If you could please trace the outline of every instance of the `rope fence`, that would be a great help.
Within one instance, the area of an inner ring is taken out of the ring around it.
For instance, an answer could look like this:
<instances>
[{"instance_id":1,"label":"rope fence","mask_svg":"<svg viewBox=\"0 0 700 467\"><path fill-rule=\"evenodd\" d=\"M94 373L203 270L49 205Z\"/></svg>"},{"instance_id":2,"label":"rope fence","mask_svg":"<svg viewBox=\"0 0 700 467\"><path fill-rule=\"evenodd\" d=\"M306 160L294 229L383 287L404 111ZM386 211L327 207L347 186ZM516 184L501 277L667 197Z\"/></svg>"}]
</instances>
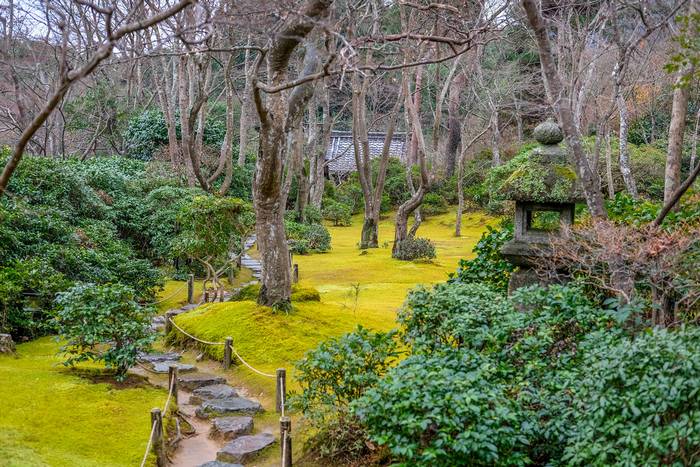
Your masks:
<instances>
[{"instance_id":1,"label":"rope fence","mask_svg":"<svg viewBox=\"0 0 700 467\"><path fill-rule=\"evenodd\" d=\"M141 462L140 467L145 467L149 454L154 448L156 456L156 460L158 467L163 467L167 464L166 451L164 442L163 425L162 419L163 415L167 416L170 404L173 399L177 400L177 391L178 371L176 366L169 367L169 377L168 381L169 391L166 401L162 410L158 408L151 409L151 420L152 428L149 437L144 455Z\"/></svg>"}]
</instances>

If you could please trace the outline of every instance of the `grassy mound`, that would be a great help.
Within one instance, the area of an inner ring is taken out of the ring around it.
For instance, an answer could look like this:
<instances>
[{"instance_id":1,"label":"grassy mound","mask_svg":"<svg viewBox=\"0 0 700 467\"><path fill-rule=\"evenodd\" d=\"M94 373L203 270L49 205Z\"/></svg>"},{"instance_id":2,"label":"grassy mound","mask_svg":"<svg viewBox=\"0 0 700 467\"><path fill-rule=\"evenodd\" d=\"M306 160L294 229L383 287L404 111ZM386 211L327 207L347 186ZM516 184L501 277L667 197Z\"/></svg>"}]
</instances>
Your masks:
<instances>
[{"instance_id":1,"label":"grassy mound","mask_svg":"<svg viewBox=\"0 0 700 467\"><path fill-rule=\"evenodd\" d=\"M291 298L292 302L320 301L320 293L314 287L305 287L295 283L292 287L292 293ZM241 289L238 293L231 298L231 301L256 301L260 290L260 284L249 284Z\"/></svg>"},{"instance_id":2,"label":"grassy mound","mask_svg":"<svg viewBox=\"0 0 700 467\"><path fill-rule=\"evenodd\" d=\"M395 312L403 302L408 290L417 284L444 281L449 273L456 270L459 259L470 256L472 247L478 240L487 225L495 222L493 218L479 214L465 215L463 219L463 237L454 237L454 214L450 213L425 220L418 233L430 239L436 244L437 259L430 263L401 261L391 258L390 242L383 248L367 250L362 255L357 246L362 220L356 216L351 227L329 227L333 240L333 251L323 254L294 257L294 262L299 264L301 283L296 286L292 298L294 310L288 314L274 312L255 303L260 286L249 286L242 291L239 301L206 305L176 318L176 323L188 332L204 340L221 342L228 336L233 338L234 347L247 362L266 373L274 373L275 369L284 367L291 372L294 362L323 340L352 330L359 324L370 329L387 330L395 327ZM274 391L274 381L256 375L239 365L242 382L252 389L268 393ZM393 238L393 219L386 219L380 223L380 243ZM222 359L223 346L207 346L202 349L215 359ZM188 344L188 339L174 331L170 339Z\"/></svg>"},{"instance_id":3,"label":"grassy mound","mask_svg":"<svg viewBox=\"0 0 700 467\"><path fill-rule=\"evenodd\" d=\"M166 396L165 391L147 386L116 388L111 383L99 382L99 367L95 365L80 365L77 373L60 365L60 357L55 356L59 346L52 338L47 337L17 346L17 356L0 356L0 448L0 462L5 466L132 466L140 464L150 432L150 409L163 406Z\"/></svg>"}]
</instances>

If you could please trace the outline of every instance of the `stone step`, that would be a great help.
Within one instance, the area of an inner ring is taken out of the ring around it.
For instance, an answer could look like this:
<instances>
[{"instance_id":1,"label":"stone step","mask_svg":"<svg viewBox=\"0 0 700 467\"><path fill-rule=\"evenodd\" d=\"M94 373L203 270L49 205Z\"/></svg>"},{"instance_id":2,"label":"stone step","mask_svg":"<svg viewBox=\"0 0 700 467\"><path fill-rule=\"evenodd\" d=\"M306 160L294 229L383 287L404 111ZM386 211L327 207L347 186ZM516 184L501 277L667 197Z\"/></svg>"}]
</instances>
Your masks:
<instances>
[{"instance_id":1,"label":"stone step","mask_svg":"<svg viewBox=\"0 0 700 467\"><path fill-rule=\"evenodd\" d=\"M197 467L245 467L241 464L236 463L234 464L226 462L214 461L210 461Z\"/></svg>"},{"instance_id":2,"label":"stone step","mask_svg":"<svg viewBox=\"0 0 700 467\"><path fill-rule=\"evenodd\" d=\"M172 362L180 360L182 356L180 353L172 352L167 352L165 353L140 353L137 358L139 362L146 363L151 363L164 362L168 361Z\"/></svg>"},{"instance_id":3,"label":"stone step","mask_svg":"<svg viewBox=\"0 0 700 467\"><path fill-rule=\"evenodd\" d=\"M238 397L237 391L233 388L225 384L216 384L198 388L193 391L188 402L192 405L198 405L207 400L234 397Z\"/></svg>"},{"instance_id":4,"label":"stone step","mask_svg":"<svg viewBox=\"0 0 700 467\"><path fill-rule=\"evenodd\" d=\"M217 461L236 463L244 463L249 461L255 457L260 452L275 442L275 436L269 433L265 433L257 435L248 435L237 438L225 445L217 454Z\"/></svg>"},{"instance_id":5,"label":"stone step","mask_svg":"<svg viewBox=\"0 0 700 467\"><path fill-rule=\"evenodd\" d=\"M169 373L169 366L175 366L178 368L178 372L192 372L196 370L196 368L194 365L181 363L174 361L164 361L160 362L156 362L152 364L152 370L156 373Z\"/></svg>"},{"instance_id":6,"label":"stone step","mask_svg":"<svg viewBox=\"0 0 700 467\"><path fill-rule=\"evenodd\" d=\"M204 401L196 410L196 415L201 418L209 418L233 414L251 414L263 411L262 406L258 402L239 397L231 397L229 398L214 399Z\"/></svg>"},{"instance_id":7,"label":"stone step","mask_svg":"<svg viewBox=\"0 0 700 467\"><path fill-rule=\"evenodd\" d=\"M225 378L210 374L197 372L195 373L190 373L178 376L178 381L180 388L191 391L206 386L221 384L225 384L226 382Z\"/></svg>"},{"instance_id":8,"label":"stone step","mask_svg":"<svg viewBox=\"0 0 700 467\"><path fill-rule=\"evenodd\" d=\"M222 438L228 441L232 440L242 435L247 435L253 432L253 418L248 416L229 416L215 418L212 422L212 426L210 436L214 438Z\"/></svg>"}]
</instances>

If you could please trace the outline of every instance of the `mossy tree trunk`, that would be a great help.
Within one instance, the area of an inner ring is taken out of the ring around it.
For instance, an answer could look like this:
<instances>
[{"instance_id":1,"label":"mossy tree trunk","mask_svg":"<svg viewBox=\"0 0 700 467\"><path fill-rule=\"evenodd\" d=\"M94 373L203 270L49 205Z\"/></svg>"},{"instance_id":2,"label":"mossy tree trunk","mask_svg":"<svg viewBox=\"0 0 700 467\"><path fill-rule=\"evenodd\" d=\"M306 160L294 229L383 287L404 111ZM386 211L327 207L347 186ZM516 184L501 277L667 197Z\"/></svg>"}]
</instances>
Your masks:
<instances>
[{"instance_id":1,"label":"mossy tree trunk","mask_svg":"<svg viewBox=\"0 0 700 467\"><path fill-rule=\"evenodd\" d=\"M295 50L314 28L318 21L326 16L332 0L308 0L298 15L293 16L273 38L266 56L268 86L257 82L264 57L259 56L254 68L253 98L260 121L260 141L253 188L253 198L256 217L256 233L262 261L261 285L258 302L266 306L289 307L291 292L291 267L284 223L286 194L282 187L284 168L289 137L301 124L301 118L313 94L314 82L308 82L292 88L289 94L285 93L288 66L291 57ZM316 73L319 61L318 52L312 42L306 42L305 47L304 61L300 78ZM266 101L262 96L263 91L267 93Z\"/></svg>"}]
</instances>

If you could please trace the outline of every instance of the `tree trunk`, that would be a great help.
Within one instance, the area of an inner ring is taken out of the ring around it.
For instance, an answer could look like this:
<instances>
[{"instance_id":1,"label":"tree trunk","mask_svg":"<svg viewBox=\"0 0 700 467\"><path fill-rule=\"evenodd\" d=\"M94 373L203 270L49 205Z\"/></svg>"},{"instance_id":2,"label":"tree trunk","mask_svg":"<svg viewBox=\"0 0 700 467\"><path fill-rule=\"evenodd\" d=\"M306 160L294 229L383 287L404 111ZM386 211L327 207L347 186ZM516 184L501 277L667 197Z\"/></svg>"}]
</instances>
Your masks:
<instances>
[{"instance_id":1,"label":"tree trunk","mask_svg":"<svg viewBox=\"0 0 700 467\"><path fill-rule=\"evenodd\" d=\"M567 145L573 154L578 176L581 181L588 207L593 217L603 218L607 217L597 177L593 174L581 140L581 135L574 122L570 98L565 94L559 73L554 62L549 36L536 0L523 0L523 5L526 12L528 21L535 35L539 51L541 66L549 100L557 112L565 137Z\"/></svg>"},{"instance_id":2,"label":"tree trunk","mask_svg":"<svg viewBox=\"0 0 700 467\"><path fill-rule=\"evenodd\" d=\"M605 142L606 144L605 154L606 164L606 177L608 188L608 195L611 200L615 197L615 190L612 169L612 153L610 132L609 127L606 126Z\"/></svg>"},{"instance_id":3,"label":"tree trunk","mask_svg":"<svg viewBox=\"0 0 700 467\"><path fill-rule=\"evenodd\" d=\"M300 126L304 111L313 94L314 84L308 82L295 87L288 93L269 91L267 101L263 102L261 85L256 80L264 59L260 55L253 70L254 78L252 89L255 106L260 120L260 141L253 188L257 238L262 260L261 287L258 302L263 305L286 309L290 308L291 287L290 260L284 225L285 200L282 189L282 182L288 133ZM272 88L285 84L290 59L296 48L314 28L321 18L326 17L332 0L308 0L298 15L293 15L272 39L266 57L268 82ZM306 45L301 78L315 73L319 63L318 52L310 41Z\"/></svg>"},{"instance_id":4,"label":"tree trunk","mask_svg":"<svg viewBox=\"0 0 700 467\"><path fill-rule=\"evenodd\" d=\"M626 102L620 90L616 100L618 105L619 115L619 167L627 190L634 199L638 199L638 193L631 169L628 147L628 111Z\"/></svg>"},{"instance_id":5,"label":"tree trunk","mask_svg":"<svg viewBox=\"0 0 700 467\"><path fill-rule=\"evenodd\" d=\"M501 157L500 152L501 136L499 126L499 122L498 109L493 109L491 118L492 138L492 166L497 167L501 165Z\"/></svg>"},{"instance_id":6,"label":"tree trunk","mask_svg":"<svg viewBox=\"0 0 700 467\"><path fill-rule=\"evenodd\" d=\"M686 122L688 101L690 90L690 86L684 83L684 79L692 74L694 70L694 66L690 65L680 72L676 79L675 88L673 92L673 99L671 117L668 136L668 145L665 169L664 203L667 203L678 188L680 184L681 176L681 164L683 144Z\"/></svg>"},{"instance_id":7,"label":"tree trunk","mask_svg":"<svg viewBox=\"0 0 700 467\"><path fill-rule=\"evenodd\" d=\"M697 156L697 148L698 138L700 123L700 106L696 113L692 144L690 160L690 172L695 168Z\"/></svg>"},{"instance_id":8,"label":"tree trunk","mask_svg":"<svg viewBox=\"0 0 700 467\"><path fill-rule=\"evenodd\" d=\"M248 133L250 128L253 111L251 97L253 82L252 68L250 65L250 51L247 49L245 53L244 71L246 76L245 85L241 101L241 108L239 126L239 151L237 164L242 167L245 163L248 143ZM248 46L251 43L250 34L248 37Z\"/></svg>"},{"instance_id":9,"label":"tree trunk","mask_svg":"<svg viewBox=\"0 0 700 467\"><path fill-rule=\"evenodd\" d=\"M450 83L448 103L448 136L445 149L446 173L447 178L454 176L455 164L458 150L461 139L461 120L459 114L460 94L463 87L465 77L463 73L459 73Z\"/></svg>"}]
</instances>

